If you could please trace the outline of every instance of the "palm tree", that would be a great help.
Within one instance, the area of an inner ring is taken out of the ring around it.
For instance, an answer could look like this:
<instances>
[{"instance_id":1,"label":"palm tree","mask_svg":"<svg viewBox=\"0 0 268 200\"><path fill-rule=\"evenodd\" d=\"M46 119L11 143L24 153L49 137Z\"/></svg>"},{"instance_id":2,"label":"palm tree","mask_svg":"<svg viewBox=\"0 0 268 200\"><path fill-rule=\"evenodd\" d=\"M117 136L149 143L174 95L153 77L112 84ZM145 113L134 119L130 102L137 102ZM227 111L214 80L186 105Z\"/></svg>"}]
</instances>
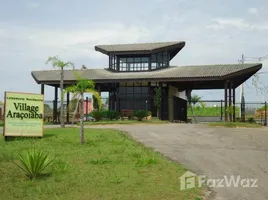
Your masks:
<instances>
[{"instance_id":1,"label":"palm tree","mask_svg":"<svg viewBox=\"0 0 268 200\"><path fill-rule=\"evenodd\" d=\"M78 80L76 85L70 86L66 88L65 89L66 92L71 92L73 95L72 99L77 99L76 102L76 107L74 111L73 118L73 122L75 117L78 110L79 104L80 103L81 112L80 115L80 143L83 144L84 144L84 93L87 92L91 93L95 96L99 103L100 101L101 103L101 98L99 94L95 89L95 85L93 81L92 80L84 79L80 77L77 75Z\"/></svg>"},{"instance_id":2,"label":"palm tree","mask_svg":"<svg viewBox=\"0 0 268 200\"><path fill-rule=\"evenodd\" d=\"M189 105L191 109L192 114L195 122L197 122L194 114L194 106L199 102L201 102L201 97L195 94L191 96L189 100Z\"/></svg>"},{"instance_id":3,"label":"palm tree","mask_svg":"<svg viewBox=\"0 0 268 200\"><path fill-rule=\"evenodd\" d=\"M61 98L60 115L61 127L63 128L65 127L64 122L64 101L64 94L63 90L64 80L64 69L71 66L73 68L74 68L74 64L71 62L65 62L61 60L59 60L57 56L53 56L55 57L49 57L47 61L46 60L46 64L51 63L53 67L55 67L60 68L61 72L60 86L61 94Z\"/></svg>"}]
</instances>

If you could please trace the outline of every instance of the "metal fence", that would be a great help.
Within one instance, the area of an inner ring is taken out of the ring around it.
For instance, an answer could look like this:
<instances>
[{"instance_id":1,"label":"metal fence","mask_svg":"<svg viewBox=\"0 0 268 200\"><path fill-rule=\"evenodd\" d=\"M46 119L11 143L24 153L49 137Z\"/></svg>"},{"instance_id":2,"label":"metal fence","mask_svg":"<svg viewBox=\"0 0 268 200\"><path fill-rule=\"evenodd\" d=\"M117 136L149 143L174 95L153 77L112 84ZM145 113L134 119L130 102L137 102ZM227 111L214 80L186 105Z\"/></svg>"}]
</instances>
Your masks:
<instances>
[{"instance_id":1,"label":"metal fence","mask_svg":"<svg viewBox=\"0 0 268 200\"><path fill-rule=\"evenodd\" d=\"M224 109L224 101L222 100L201 100L203 101L197 103L191 107L189 105L188 110L188 118L193 118L194 116L197 122L217 122L224 121L225 112ZM245 102L245 120L248 121L254 121L258 123L266 125L267 123L267 109L266 102ZM236 121L240 121L241 119L241 103L236 101L235 106Z\"/></svg>"},{"instance_id":2,"label":"metal fence","mask_svg":"<svg viewBox=\"0 0 268 200\"><path fill-rule=\"evenodd\" d=\"M224 121L225 117L224 104L224 100L203 100L199 102L192 106L188 106L187 111L187 115L189 119L195 118L197 122L217 122ZM258 123L262 124L267 125L267 106L266 102L245 102L245 120L247 121L252 120ZM53 117L53 107L54 101L45 101L45 120L52 122L54 118ZM236 121L240 121L241 117L241 103L236 101L235 105ZM75 106L70 101L69 106L69 122L73 118L73 114ZM109 110L109 98L102 98L102 108ZM59 100L57 103L57 113L56 122L59 122L60 106L61 104ZM65 121L67 121L67 103L68 102L64 101L64 105ZM91 109L87 111L83 111L86 113L90 113ZM93 104L93 99L88 99ZM79 119L79 116L74 117Z\"/></svg>"},{"instance_id":3,"label":"metal fence","mask_svg":"<svg viewBox=\"0 0 268 200\"><path fill-rule=\"evenodd\" d=\"M60 117L61 103L59 99L57 102L56 104L55 101L47 100L45 101L44 102L44 115L45 121L50 122L60 122ZM69 109L67 109L67 101L64 101L63 105L64 111L64 116L65 122L71 121L73 118L73 116L75 120L78 120L79 116L79 113L83 112L78 108L78 110L77 116L74 117L73 115L76 107L76 102L74 101L70 101L69 104ZM93 109L93 99L85 99L84 108L84 113L90 113ZM108 98L102 98L102 108L108 110L109 108ZM56 111L54 114L53 106L55 102L56 107ZM69 114L69 120L68 117L68 112ZM88 105L90 106L85 106Z\"/></svg>"}]
</instances>

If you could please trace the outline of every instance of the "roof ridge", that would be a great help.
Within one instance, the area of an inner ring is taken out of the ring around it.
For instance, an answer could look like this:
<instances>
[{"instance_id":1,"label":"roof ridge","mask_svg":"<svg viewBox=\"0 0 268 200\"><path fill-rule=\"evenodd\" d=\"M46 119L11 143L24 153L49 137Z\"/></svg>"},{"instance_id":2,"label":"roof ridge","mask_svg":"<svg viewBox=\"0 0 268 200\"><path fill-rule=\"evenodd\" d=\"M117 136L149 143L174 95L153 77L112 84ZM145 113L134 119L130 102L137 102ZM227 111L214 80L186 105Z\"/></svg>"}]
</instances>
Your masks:
<instances>
[{"instance_id":1,"label":"roof ridge","mask_svg":"<svg viewBox=\"0 0 268 200\"><path fill-rule=\"evenodd\" d=\"M148 44L162 44L167 43L165 44L170 43L179 43L184 42L186 41L181 41L177 40L179 41L169 41L163 42L165 41L161 42L162 41L156 42L143 42L127 43L121 43L113 44L109 44L95 45L96 46L113 46L117 45L115 46L122 45L135 45L139 44L137 45Z\"/></svg>"}]
</instances>

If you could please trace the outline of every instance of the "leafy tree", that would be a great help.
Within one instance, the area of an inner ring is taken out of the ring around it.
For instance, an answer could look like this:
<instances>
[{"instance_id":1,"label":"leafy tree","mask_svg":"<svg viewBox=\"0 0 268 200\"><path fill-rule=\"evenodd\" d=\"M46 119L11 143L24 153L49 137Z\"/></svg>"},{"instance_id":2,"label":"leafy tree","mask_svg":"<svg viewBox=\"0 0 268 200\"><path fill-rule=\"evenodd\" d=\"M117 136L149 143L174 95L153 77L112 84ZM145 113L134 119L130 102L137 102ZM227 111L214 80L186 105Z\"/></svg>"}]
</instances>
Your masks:
<instances>
[{"instance_id":1,"label":"leafy tree","mask_svg":"<svg viewBox=\"0 0 268 200\"><path fill-rule=\"evenodd\" d=\"M93 108L99 110L102 108L102 101L98 99L100 98L96 97L93 93L92 98L93 96Z\"/></svg>"},{"instance_id":2,"label":"leafy tree","mask_svg":"<svg viewBox=\"0 0 268 200\"><path fill-rule=\"evenodd\" d=\"M71 66L73 68L74 68L74 64L71 62L65 62L57 58L59 57L55 56L53 57L49 57L47 61L46 60L46 64L51 63L53 67L60 68L61 72L60 71L61 77L60 82L61 98L61 104L60 108L61 108L60 112L61 120L61 126L62 128L65 127L64 122L64 104L63 106L64 96L63 86L64 84L64 69Z\"/></svg>"},{"instance_id":3,"label":"leafy tree","mask_svg":"<svg viewBox=\"0 0 268 200\"><path fill-rule=\"evenodd\" d=\"M80 143L83 144L84 144L84 93L89 92L93 94L98 100L98 101L102 101L101 100L99 93L95 90L95 85L93 81L92 80L84 79L80 77L77 74L77 84L66 88L65 89L66 92L69 92L73 94L73 98L78 100L77 101L77 102L75 110L73 116L73 121L76 114L80 103L81 112L80 115Z\"/></svg>"},{"instance_id":4,"label":"leafy tree","mask_svg":"<svg viewBox=\"0 0 268 200\"><path fill-rule=\"evenodd\" d=\"M201 102L201 97L195 94L191 96L189 100L189 104L193 117L195 122L197 122L195 117L194 110L194 106L199 102Z\"/></svg>"},{"instance_id":5,"label":"leafy tree","mask_svg":"<svg viewBox=\"0 0 268 200\"><path fill-rule=\"evenodd\" d=\"M161 106L162 98L162 91L161 87L157 87L153 90L155 91L154 100L154 105L157 109L157 116L159 119L159 111Z\"/></svg>"}]
</instances>

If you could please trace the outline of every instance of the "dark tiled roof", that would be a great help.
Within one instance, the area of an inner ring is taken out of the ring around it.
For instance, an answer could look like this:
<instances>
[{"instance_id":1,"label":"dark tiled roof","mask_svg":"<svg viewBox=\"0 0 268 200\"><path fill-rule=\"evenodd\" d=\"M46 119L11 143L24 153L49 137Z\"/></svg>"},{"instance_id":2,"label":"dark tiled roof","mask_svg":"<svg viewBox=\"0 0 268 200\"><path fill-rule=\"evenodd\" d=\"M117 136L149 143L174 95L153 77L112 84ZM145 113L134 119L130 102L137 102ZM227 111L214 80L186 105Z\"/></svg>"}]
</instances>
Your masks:
<instances>
[{"instance_id":1,"label":"dark tiled roof","mask_svg":"<svg viewBox=\"0 0 268 200\"><path fill-rule=\"evenodd\" d=\"M95 46L95 48L96 50L106 54L110 53L123 52L149 52L154 51L159 49L168 48L177 48L175 47L183 48L185 44L185 42L181 41L176 41L172 42L166 42L148 43L142 43L128 44L124 44L106 45L99 45Z\"/></svg>"},{"instance_id":2,"label":"dark tiled roof","mask_svg":"<svg viewBox=\"0 0 268 200\"><path fill-rule=\"evenodd\" d=\"M94 69L76 70L80 75L86 78L97 81L100 80L105 80L109 81L118 80L133 80L137 79L141 80L164 79L178 79L205 78L217 78L221 77L246 70L251 68L257 71L261 68L262 65L258 63L253 63L249 64L237 64L215 65L190 66L172 67L160 70L147 72L113 72L106 69ZM51 82L60 80L60 70L50 70L48 71L33 71L32 75L38 83L43 83L51 81ZM76 81L73 70L66 70L64 73L64 77L65 81Z\"/></svg>"}]
</instances>

